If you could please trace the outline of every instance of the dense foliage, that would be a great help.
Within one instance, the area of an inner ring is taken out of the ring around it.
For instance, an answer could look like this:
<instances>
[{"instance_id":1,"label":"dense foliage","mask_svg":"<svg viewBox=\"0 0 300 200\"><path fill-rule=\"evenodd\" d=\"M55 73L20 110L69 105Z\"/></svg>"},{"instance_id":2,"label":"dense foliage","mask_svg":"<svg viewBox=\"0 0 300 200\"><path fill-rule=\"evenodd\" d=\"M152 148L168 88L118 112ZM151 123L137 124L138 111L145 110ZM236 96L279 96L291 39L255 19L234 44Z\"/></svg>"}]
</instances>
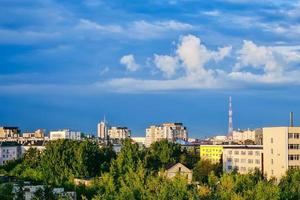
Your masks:
<instances>
[{"instance_id":1,"label":"dense foliage","mask_svg":"<svg viewBox=\"0 0 300 200\"><path fill-rule=\"evenodd\" d=\"M180 145L164 141L157 142L151 145L149 149L142 148L128 140L124 140L121 152L116 155L111 147L99 148L97 144L87 141L56 140L47 145L45 150L41 152L35 149L29 149L21 160L9 163L1 169L1 173L5 173L15 176L20 180L26 180L35 181L43 183L46 187L45 191L37 191L35 199L54 199L50 191L52 186L61 186L71 190L76 190L79 199L92 199L96 200L105 199L125 199L129 200L134 199L158 200L183 199L194 199L253 200L300 199L300 170L288 171L279 184L265 178L259 171L244 175L236 173L226 174L222 174L222 166L218 164L213 164L206 160L198 160L199 156L186 149L182 150ZM193 184L188 184L186 179L178 175L172 179L167 178L164 172L168 164L173 163L180 162L193 169ZM12 186L9 184L0 184L0 199L12 199ZM73 181L75 177L85 177L87 176L94 177L93 185L89 186L80 185L75 187ZM21 193L17 195L21 198Z\"/></svg>"}]
</instances>

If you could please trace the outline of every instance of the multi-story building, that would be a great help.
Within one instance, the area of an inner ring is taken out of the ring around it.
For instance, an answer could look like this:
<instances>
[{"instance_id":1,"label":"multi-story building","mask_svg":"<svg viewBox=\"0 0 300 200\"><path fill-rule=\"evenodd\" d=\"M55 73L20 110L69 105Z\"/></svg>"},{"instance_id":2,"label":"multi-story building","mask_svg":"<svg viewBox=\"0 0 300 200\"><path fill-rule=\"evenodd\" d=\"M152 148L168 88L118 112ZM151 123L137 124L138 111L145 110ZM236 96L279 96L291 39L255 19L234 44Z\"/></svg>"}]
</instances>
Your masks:
<instances>
[{"instance_id":1,"label":"multi-story building","mask_svg":"<svg viewBox=\"0 0 300 200\"><path fill-rule=\"evenodd\" d=\"M223 146L221 145L200 145L200 159L205 159L211 161L212 163L216 163L220 162L220 161L222 157L223 150Z\"/></svg>"},{"instance_id":2,"label":"multi-story building","mask_svg":"<svg viewBox=\"0 0 300 200\"><path fill-rule=\"evenodd\" d=\"M238 173L245 174L251 172L256 168L262 171L263 159L263 146L261 145L224 145L223 148L223 171L227 172L231 172L236 169Z\"/></svg>"},{"instance_id":3,"label":"multi-story building","mask_svg":"<svg viewBox=\"0 0 300 200\"><path fill-rule=\"evenodd\" d=\"M300 169L300 127L268 127L263 129L263 142L264 164L264 172L268 178L274 177L278 180L285 174L288 169L293 169L295 168Z\"/></svg>"},{"instance_id":4,"label":"multi-story building","mask_svg":"<svg viewBox=\"0 0 300 200\"><path fill-rule=\"evenodd\" d=\"M254 143L255 139L255 130L251 130L250 129L246 130L234 130L232 134L232 139L234 142L243 143L247 140L253 141Z\"/></svg>"},{"instance_id":5,"label":"multi-story building","mask_svg":"<svg viewBox=\"0 0 300 200\"><path fill-rule=\"evenodd\" d=\"M99 139L101 139L106 140L108 135L108 131L109 127L106 121L104 120L105 121L100 121L102 122L98 123L97 128L97 135Z\"/></svg>"},{"instance_id":6,"label":"multi-story building","mask_svg":"<svg viewBox=\"0 0 300 200\"><path fill-rule=\"evenodd\" d=\"M261 145L262 143L262 129L258 129L252 130L248 129L246 130L234 130L232 134L232 141L241 144L247 144L247 141L252 143Z\"/></svg>"},{"instance_id":7,"label":"multi-story building","mask_svg":"<svg viewBox=\"0 0 300 200\"><path fill-rule=\"evenodd\" d=\"M51 131L50 132L50 140L64 139L79 140L81 139L81 132L73 131L68 130L70 129L63 129L65 130Z\"/></svg>"},{"instance_id":8,"label":"multi-story building","mask_svg":"<svg viewBox=\"0 0 300 200\"><path fill-rule=\"evenodd\" d=\"M34 132L25 132L22 134L23 138L43 138L44 136L44 131L43 129L39 129Z\"/></svg>"},{"instance_id":9,"label":"multi-story building","mask_svg":"<svg viewBox=\"0 0 300 200\"><path fill-rule=\"evenodd\" d=\"M15 138L19 137L20 133L20 131L18 127L0 127L0 138Z\"/></svg>"},{"instance_id":10,"label":"multi-story building","mask_svg":"<svg viewBox=\"0 0 300 200\"><path fill-rule=\"evenodd\" d=\"M132 140L140 145L145 145L145 137L131 137Z\"/></svg>"},{"instance_id":11,"label":"multi-story building","mask_svg":"<svg viewBox=\"0 0 300 200\"><path fill-rule=\"evenodd\" d=\"M181 123L163 123L163 124L156 126L157 125L150 126L150 127L146 129L146 137L145 146L148 147L154 142L159 141L163 139L166 139L170 141L176 141L177 139L181 139L185 141L188 141L188 132L186 127Z\"/></svg>"},{"instance_id":12,"label":"multi-story building","mask_svg":"<svg viewBox=\"0 0 300 200\"><path fill-rule=\"evenodd\" d=\"M6 162L11 160L15 160L21 157L21 145L16 142L0 142L0 165L2 165L6 163Z\"/></svg>"},{"instance_id":13,"label":"multi-story building","mask_svg":"<svg viewBox=\"0 0 300 200\"><path fill-rule=\"evenodd\" d=\"M131 135L131 130L130 130L126 127L113 127L115 126L111 127L108 131L109 140L110 139L120 139L118 140L129 138Z\"/></svg>"}]
</instances>

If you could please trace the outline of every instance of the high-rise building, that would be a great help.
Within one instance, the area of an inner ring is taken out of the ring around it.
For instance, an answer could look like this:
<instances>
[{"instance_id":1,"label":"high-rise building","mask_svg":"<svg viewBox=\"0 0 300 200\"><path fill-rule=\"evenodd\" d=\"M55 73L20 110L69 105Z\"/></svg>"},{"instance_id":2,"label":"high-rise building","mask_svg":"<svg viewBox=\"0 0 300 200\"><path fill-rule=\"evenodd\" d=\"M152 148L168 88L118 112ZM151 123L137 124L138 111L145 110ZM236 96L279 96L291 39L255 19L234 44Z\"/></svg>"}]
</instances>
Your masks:
<instances>
[{"instance_id":1,"label":"high-rise building","mask_svg":"<svg viewBox=\"0 0 300 200\"><path fill-rule=\"evenodd\" d=\"M300 169L300 127L270 127L266 128L263 128L263 142L264 164L264 172L268 178L274 177L278 180L285 174L288 169Z\"/></svg>"},{"instance_id":2,"label":"high-rise building","mask_svg":"<svg viewBox=\"0 0 300 200\"><path fill-rule=\"evenodd\" d=\"M97 134L98 138L103 140L107 140L108 132L108 128L109 130L108 124L105 119L104 120L98 123L97 128Z\"/></svg>"},{"instance_id":3,"label":"high-rise building","mask_svg":"<svg viewBox=\"0 0 300 200\"><path fill-rule=\"evenodd\" d=\"M131 135L131 130L130 130L126 127L110 127L110 129L108 129L108 133L109 139L120 139L118 140L129 138Z\"/></svg>"},{"instance_id":4,"label":"high-rise building","mask_svg":"<svg viewBox=\"0 0 300 200\"><path fill-rule=\"evenodd\" d=\"M156 125L150 126L150 127L146 129L146 135L145 146L148 147L154 142L159 141L163 139L166 139L170 141L175 141L178 139L185 140L183 141L188 141L188 132L186 127L181 123L164 123L157 126Z\"/></svg>"}]
</instances>

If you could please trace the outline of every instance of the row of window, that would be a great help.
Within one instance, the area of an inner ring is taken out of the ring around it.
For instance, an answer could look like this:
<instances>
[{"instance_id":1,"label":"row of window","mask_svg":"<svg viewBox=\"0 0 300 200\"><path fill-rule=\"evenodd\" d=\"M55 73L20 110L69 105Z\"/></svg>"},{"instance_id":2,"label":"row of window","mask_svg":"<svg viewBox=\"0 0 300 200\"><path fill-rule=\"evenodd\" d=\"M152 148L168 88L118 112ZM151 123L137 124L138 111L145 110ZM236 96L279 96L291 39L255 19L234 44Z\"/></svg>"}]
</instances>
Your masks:
<instances>
[{"instance_id":1,"label":"row of window","mask_svg":"<svg viewBox=\"0 0 300 200\"><path fill-rule=\"evenodd\" d=\"M239 160L238 158L234 158L234 162L236 163L241 162L242 163L246 163L247 160L249 164L252 164L254 161L253 159L247 159L249 160L245 159L241 159ZM255 159L255 165L256 164L260 164L260 159ZM232 158L227 158L228 163L229 162L232 162Z\"/></svg>"},{"instance_id":2,"label":"row of window","mask_svg":"<svg viewBox=\"0 0 300 200\"><path fill-rule=\"evenodd\" d=\"M234 151L234 155L239 155L240 153L239 151ZM259 151L255 151L255 155L258 156L260 155L260 152ZM246 151L242 151L241 150L241 155L246 155ZM253 151L248 151L248 155L253 155ZM228 151L229 155L232 155L233 152L232 151Z\"/></svg>"},{"instance_id":3,"label":"row of window","mask_svg":"<svg viewBox=\"0 0 300 200\"><path fill-rule=\"evenodd\" d=\"M210 157L215 156L220 156L220 154L203 154L202 156Z\"/></svg>"},{"instance_id":4,"label":"row of window","mask_svg":"<svg viewBox=\"0 0 300 200\"><path fill-rule=\"evenodd\" d=\"M288 149L300 149L300 144L288 144Z\"/></svg>"},{"instance_id":5,"label":"row of window","mask_svg":"<svg viewBox=\"0 0 300 200\"><path fill-rule=\"evenodd\" d=\"M288 160L299 160L300 159L300 155L288 155Z\"/></svg>"},{"instance_id":6,"label":"row of window","mask_svg":"<svg viewBox=\"0 0 300 200\"><path fill-rule=\"evenodd\" d=\"M247 168L245 167L243 167L235 166L234 169L239 170L243 172L245 172ZM228 170L232 170L234 168L232 166L228 166L227 168ZM252 167L248 167L248 171L252 171L255 169Z\"/></svg>"},{"instance_id":7,"label":"row of window","mask_svg":"<svg viewBox=\"0 0 300 200\"><path fill-rule=\"evenodd\" d=\"M288 138L291 139L299 139L300 137L300 133L288 133Z\"/></svg>"},{"instance_id":8,"label":"row of window","mask_svg":"<svg viewBox=\"0 0 300 200\"><path fill-rule=\"evenodd\" d=\"M289 166L289 169L300 169L300 166Z\"/></svg>"},{"instance_id":9,"label":"row of window","mask_svg":"<svg viewBox=\"0 0 300 200\"><path fill-rule=\"evenodd\" d=\"M221 149L217 150L218 149L207 149L204 151L209 152L222 152L222 150Z\"/></svg>"}]
</instances>

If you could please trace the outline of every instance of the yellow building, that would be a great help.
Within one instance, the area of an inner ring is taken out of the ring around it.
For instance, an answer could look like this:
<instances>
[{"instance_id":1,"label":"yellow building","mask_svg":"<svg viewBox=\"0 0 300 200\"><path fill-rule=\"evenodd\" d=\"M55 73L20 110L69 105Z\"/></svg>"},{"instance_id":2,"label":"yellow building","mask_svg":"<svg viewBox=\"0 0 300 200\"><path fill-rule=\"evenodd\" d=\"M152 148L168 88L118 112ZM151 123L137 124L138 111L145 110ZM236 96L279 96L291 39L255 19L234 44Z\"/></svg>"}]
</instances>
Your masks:
<instances>
[{"instance_id":1,"label":"yellow building","mask_svg":"<svg viewBox=\"0 0 300 200\"><path fill-rule=\"evenodd\" d=\"M200 159L205 159L209 160L213 163L217 163L221 161L220 160L222 156L223 150L223 146L221 145L200 145Z\"/></svg>"}]
</instances>

